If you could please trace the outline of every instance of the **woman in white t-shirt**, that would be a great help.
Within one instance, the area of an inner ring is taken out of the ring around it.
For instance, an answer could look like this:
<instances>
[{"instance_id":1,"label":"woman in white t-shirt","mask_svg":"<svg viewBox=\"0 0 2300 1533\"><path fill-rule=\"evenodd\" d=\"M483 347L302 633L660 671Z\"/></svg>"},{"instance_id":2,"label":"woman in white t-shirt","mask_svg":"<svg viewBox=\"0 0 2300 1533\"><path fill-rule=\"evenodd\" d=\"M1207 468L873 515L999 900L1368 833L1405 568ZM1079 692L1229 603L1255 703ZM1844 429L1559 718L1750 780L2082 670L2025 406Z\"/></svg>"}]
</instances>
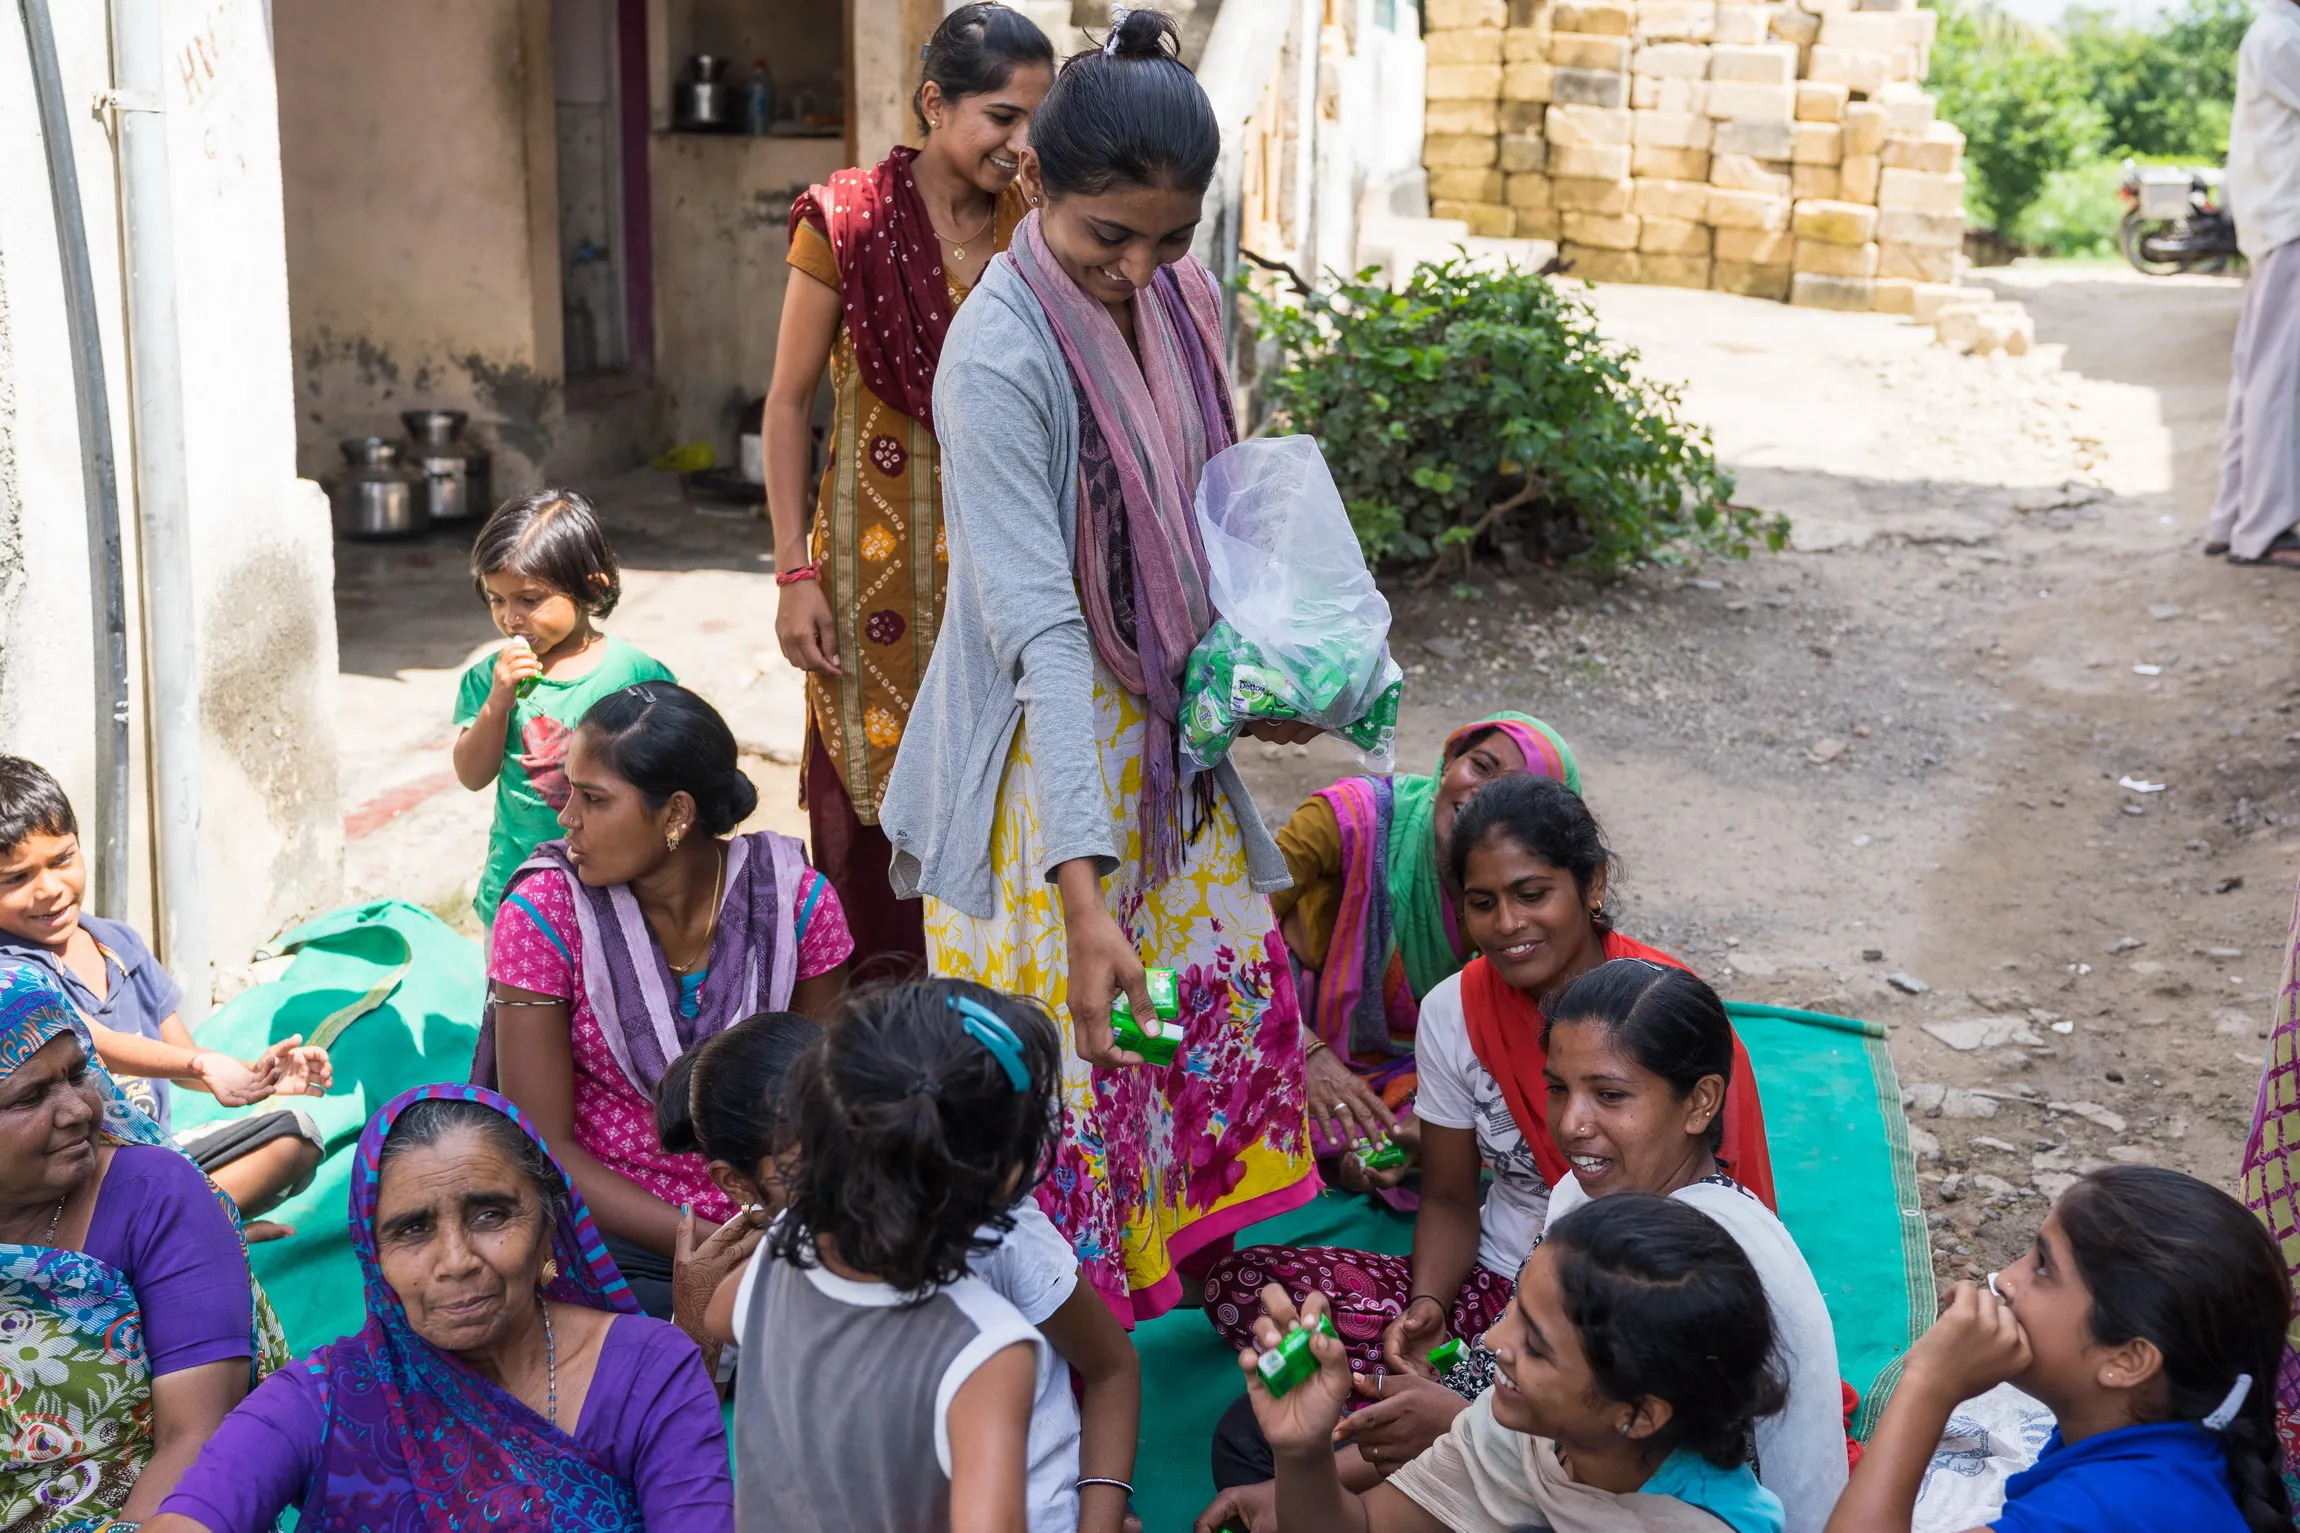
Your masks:
<instances>
[{"instance_id":1,"label":"woman in white t-shirt","mask_svg":"<svg viewBox=\"0 0 2300 1533\"><path fill-rule=\"evenodd\" d=\"M1107 1305L1082 1278L1076 1254L1029 1195L1006 1211L1013 1226L1003 1233L986 1224L969 1264L970 1275L1017 1311L1053 1348L1055 1366L1039 1369L1028 1430L1026 1508L1030 1533L1117 1533L1125 1520L1140 1408L1140 1360ZM786 1074L821 1029L796 1013L767 1013L740 1022L674 1062L658 1097L666 1149L702 1153L713 1178L744 1212L697 1247L683 1228L674 1280L677 1321L711 1353L725 1346L720 1375L732 1372L733 1335L712 1333L706 1316L716 1289L729 1289L728 1317L748 1315L765 1254L759 1231L781 1211L785 1193L775 1154L785 1135L777 1113Z\"/></svg>"}]
</instances>

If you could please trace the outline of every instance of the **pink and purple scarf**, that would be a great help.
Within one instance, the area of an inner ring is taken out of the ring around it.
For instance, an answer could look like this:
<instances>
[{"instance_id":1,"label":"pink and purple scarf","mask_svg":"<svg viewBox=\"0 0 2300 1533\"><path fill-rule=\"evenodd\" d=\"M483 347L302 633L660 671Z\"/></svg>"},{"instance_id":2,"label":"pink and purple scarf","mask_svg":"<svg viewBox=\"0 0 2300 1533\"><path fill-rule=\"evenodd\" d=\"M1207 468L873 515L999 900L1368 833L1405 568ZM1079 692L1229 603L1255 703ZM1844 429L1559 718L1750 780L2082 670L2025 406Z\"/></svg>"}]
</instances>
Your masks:
<instances>
[{"instance_id":1,"label":"pink and purple scarf","mask_svg":"<svg viewBox=\"0 0 2300 1533\"><path fill-rule=\"evenodd\" d=\"M1024 219L1006 253L1044 310L1067 361L1080 402L1080 482L1076 559L1080 597L1097 654L1118 681L1149 705L1141 818L1145 869L1154 884L1181 868L1184 848L1176 726L1185 663L1215 619L1193 503L1205 462L1237 439L1225 367L1219 289L1194 257L1161 268L1152 284L1133 295L1134 349L1104 305L1081 290L1051 255L1034 212Z\"/></svg>"},{"instance_id":2,"label":"pink and purple scarf","mask_svg":"<svg viewBox=\"0 0 2300 1533\"><path fill-rule=\"evenodd\" d=\"M579 981L615 1062L638 1091L649 1098L669 1063L687 1050L756 1012L787 1008L797 977L796 894L804 866L803 847L794 838L764 830L728 839L721 911L694 1017L681 1012L679 986L628 885L588 886L580 878L561 841L545 842L513 875L503 903L519 905L564 952L571 944L516 892L532 876L563 876L572 893L579 938ZM496 1086L493 998L484 1012L471 1079L482 1086Z\"/></svg>"}]
</instances>

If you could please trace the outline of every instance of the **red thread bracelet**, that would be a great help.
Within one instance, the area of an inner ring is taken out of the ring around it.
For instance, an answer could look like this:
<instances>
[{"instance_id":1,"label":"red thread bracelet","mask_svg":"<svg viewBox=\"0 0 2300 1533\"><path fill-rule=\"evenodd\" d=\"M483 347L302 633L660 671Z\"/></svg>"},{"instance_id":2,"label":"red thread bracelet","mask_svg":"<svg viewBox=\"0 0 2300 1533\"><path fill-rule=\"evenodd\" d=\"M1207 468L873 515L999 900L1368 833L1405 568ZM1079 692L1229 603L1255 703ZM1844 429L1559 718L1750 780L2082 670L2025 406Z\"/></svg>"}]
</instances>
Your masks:
<instances>
[{"instance_id":1,"label":"red thread bracelet","mask_svg":"<svg viewBox=\"0 0 2300 1533\"><path fill-rule=\"evenodd\" d=\"M785 571L777 571L774 578L778 587L787 586L803 581L819 579L819 562L810 562Z\"/></svg>"}]
</instances>

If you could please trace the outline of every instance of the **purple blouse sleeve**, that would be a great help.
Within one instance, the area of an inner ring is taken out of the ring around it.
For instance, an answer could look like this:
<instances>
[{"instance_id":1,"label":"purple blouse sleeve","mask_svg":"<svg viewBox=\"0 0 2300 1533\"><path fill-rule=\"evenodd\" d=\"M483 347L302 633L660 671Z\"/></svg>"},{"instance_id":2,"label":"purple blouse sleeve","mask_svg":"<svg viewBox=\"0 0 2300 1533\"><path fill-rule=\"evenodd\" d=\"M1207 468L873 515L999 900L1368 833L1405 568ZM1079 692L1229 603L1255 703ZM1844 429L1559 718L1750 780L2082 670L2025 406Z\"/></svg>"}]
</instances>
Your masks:
<instances>
[{"instance_id":1,"label":"purple blouse sleeve","mask_svg":"<svg viewBox=\"0 0 2300 1533\"><path fill-rule=\"evenodd\" d=\"M299 1502L317 1467L323 1447L326 1419L316 1381L300 1363L273 1373L226 1416L159 1510L189 1518L215 1533L264 1533L286 1507Z\"/></svg>"},{"instance_id":2,"label":"purple blouse sleeve","mask_svg":"<svg viewBox=\"0 0 2300 1533\"><path fill-rule=\"evenodd\" d=\"M671 1324L641 1316L623 1314L612 1323L604 1342L578 1436L634 1489L644 1525L650 1529L677 1529L681 1533L733 1533L731 1477L719 1401L693 1342Z\"/></svg>"},{"instance_id":3,"label":"purple blouse sleeve","mask_svg":"<svg viewBox=\"0 0 2300 1533\"><path fill-rule=\"evenodd\" d=\"M155 1377L218 1361L251 1358L252 1303L250 1270L238 1234L199 1170L182 1153L160 1146L132 1145L118 1147L101 1184L85 1247L86 1253L122 1271L138 1297L151 1373Z\"/></svg>"}]
</instances>

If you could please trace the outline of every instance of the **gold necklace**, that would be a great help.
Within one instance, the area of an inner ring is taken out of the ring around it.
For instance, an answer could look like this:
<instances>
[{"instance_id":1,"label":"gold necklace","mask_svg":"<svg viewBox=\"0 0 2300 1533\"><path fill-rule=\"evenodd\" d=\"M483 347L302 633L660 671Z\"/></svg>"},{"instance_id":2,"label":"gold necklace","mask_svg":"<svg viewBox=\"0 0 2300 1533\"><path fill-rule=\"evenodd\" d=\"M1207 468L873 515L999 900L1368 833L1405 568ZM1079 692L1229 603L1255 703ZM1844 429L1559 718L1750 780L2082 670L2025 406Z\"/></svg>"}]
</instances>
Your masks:
<instances>
[{"instance_id":1,"label":"gold necklace","mask_svg":"<svg viewBox=\"0 0 2300 1533\"><path fill-rule=\"evenodd\" d=\"M693 959L683 965L672 961L666 949L665 962L674 974L684 977L709 958L720 916L720 908L726 860L723 847L719 854L711 902L709 923L699 951Z\"/></svg>"},{"instance_id":2,"label":"gold necklace","mask_svg":"<svg viewBox=\"0 0 2300 1533\"><path fill-rule=\"evenodd\" d=\"M934 229L938 237L951 247L951 259L956 262L963 262L968 258L964 244L980 237L996 218L998 204L994 198L992 209L975 231L960 240L944 235L940 229L932 224L931 214L929 218L930 228Z\"/></svg>"}]
</instances>

